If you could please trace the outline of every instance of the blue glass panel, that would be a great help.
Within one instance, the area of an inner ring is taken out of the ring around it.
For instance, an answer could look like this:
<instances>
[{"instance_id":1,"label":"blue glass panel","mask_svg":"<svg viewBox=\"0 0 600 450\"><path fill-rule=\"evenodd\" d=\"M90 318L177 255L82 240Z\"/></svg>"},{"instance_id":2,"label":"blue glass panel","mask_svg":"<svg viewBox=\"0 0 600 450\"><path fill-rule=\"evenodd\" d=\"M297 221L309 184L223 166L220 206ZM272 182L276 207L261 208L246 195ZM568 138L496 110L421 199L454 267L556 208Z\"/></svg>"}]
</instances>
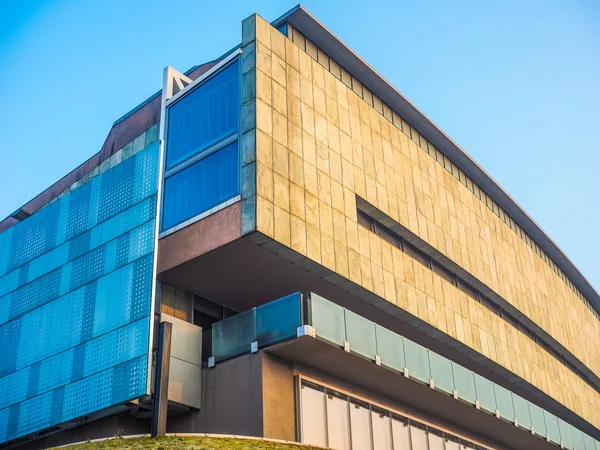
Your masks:
<instances>
[{"instance_id":1,"label":"blue glass panel","mask_svg":"<svg viewBox=\"0 0 600 450\"><path fill-rule=\"evenodd\" d=\"M211 208L233 197L239 193L239 177L238 142L236 141L171 176L165 180L163 218L162 229L166 230Z\"/></svg>"},{"instance_id":2,"label":"blue glass panel","mask_svg":"<svg viewBox=\"0 0 600 450\"><path fill-rule=\"evenodd\" d=\"M220 361L242 354L250 352L252 342L256 340L256 310L253 309L216 323L212 327L212 337L213 355L216 361Z\"/></svg>"},{"instance_id":3,"label":"blue glass panel","mask_svg":"<svg viewBox=\"0 0 600 450\"><path fill-rule=\"evenodd\" d=\"M0 443L19 437L139 396L146 393L150 303L153 281L153 257L159 144L153 144L43 208L0 235L0 408Z\"/></svg>"},{"instance_id":4,"label":"blue glass panel","mask_svg":"<svg viewBox=\"0 0 600 450\"><path fill-rule=\"evenodd\" d=\"M452 364L455 387L459 399L466 401L472 404L476 404L476 392L473 372L453 362Z\"/></svg>"},{"instance_id":5,"label":"blue glass panel","mask_svg":"<svg viewBox=\"0 0 600 450\"><path fill-rule=\"evenodd\" d=\"M310 321L315 330L316 336L343 347L346 338L345 331L344 308L336 304L325 299L317 294L311 293L311 302Z\"/></svg>"},{"instance_id":6,"label":"blue glass panel","mask_svg":"<svg viewBox=\"0 0 600 450\"><path fill-rule=\"evenodd\" d=\"M408 370L409 377L416 379L425 383L429 383L430 379L430 368L428 350L420 345L408 339L404 338L403 340L404 346L404 351L406 366Z\"/></svg>"},{"instance_id":7,"label":"blue glass panel","mask_svg":"<svg viewBox=\"0 0 600 450\"><path fill-rule=\"evenodd\" d=\"M172 167L236 131L238 126L239 102L239 89L238 64L237 60L169 107L168 120L166 162L167 169Z\"/></svg>"},{"instance_id":8,"label":"blue glass panel","mask_svg":"<svg viewBox=\"0 0 600 450\"><path fill-rule=\"evenodd\" d=\"M301 325L301 298L300 293L294 293L275 301L263 305L256 308L256 339L260 347L274 343L297 336L297 328Z\"/></svg>"},{"instance_id":9,"label":"blue glass panel","mask_svg":"<svg viewBox=\"0 0 600 450\"><path fill-rule=\"evenodd\" d=\"M377 350L382 366L388 367L401 372L404 370L405 364L403 344L403 338L399 335L377 324L376 323Z\"/></svg>"},{"instance_id":10,"label":"blue glass panel","mask_svg":"<svg viewBox=\"0 0 600 450\"><path fill-rule=\"evenodd\" d=\"M355 313L346 309L344 310L345 316L346 339L349 343L351 352L357 353L374 361L376 356L377 350L375 331L374 323Z\"/></svg>"}]
</instances>

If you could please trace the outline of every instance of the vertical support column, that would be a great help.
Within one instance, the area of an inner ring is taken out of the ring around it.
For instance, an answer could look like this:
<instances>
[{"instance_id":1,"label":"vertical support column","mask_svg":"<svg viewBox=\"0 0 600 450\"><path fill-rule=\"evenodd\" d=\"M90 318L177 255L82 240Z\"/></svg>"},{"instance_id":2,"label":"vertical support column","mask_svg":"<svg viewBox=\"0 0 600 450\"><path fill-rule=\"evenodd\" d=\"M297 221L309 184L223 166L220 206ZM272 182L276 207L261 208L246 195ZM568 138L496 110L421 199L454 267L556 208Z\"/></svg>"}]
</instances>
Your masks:
<instances>
[{"instance_id":1,"label":"vertical support column","mask_svg":"<svg viewBox=\"0 0 600 450\"><path fill-rule=\"evenodd\" d=\"M161 322L159 328L159 336L154 393L151 435L154 438L165 435L166 431L168 400L168 390L171 348L172 326L171 322Z\"/></svg>"},{"instance_id":2,"label":"vertical support column","mask_svg":"<svg viewBox=\"0 0 600 450\"><path fill-rule=\"evenodd\" d=\"M256 75L255 71L256 65L256 44L255 40L256 30L256 15L252 15L242 22L241 93L241 121L240 125L241 147L242 156L241 161L242 229L242 235L252 232L256 229L256 146Z\"/></svg>"}]
</instances>

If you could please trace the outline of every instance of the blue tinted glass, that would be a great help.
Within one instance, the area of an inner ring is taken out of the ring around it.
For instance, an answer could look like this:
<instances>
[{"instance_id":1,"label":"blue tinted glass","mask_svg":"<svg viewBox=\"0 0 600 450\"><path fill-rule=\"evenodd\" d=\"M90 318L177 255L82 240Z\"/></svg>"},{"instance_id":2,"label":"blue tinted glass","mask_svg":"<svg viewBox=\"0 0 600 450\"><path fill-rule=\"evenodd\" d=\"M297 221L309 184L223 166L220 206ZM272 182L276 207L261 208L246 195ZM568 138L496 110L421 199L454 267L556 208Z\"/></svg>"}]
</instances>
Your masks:
<instances>
[{"instance_id":1,"label":"blue tinted glass","mask_svg":"<svg viewBox=\"0 0 600 450\"><path fill-rule=\"evenodd\" d=\"M297 329L301 324L301 305L299 293L294 293L275 301L263 305L256 308L256 339L260 347L268 345L293 337L297 336Z\"/></svg>"},{"instance_id":2,"label":"blue tinted glass","mask_svg":"<svg viewBox=\"0 0 600 450\"><path fill-rule=\"evenodd\" d=\"M224 148L206 157L187 168L171 176L165 180L165 187L162 229L166 230L216 206L238 194L239 187L238 176L239 171L238 152L238 142L235 141Z\"/></svg>"},{"instance_id":3,"label":"blue tinted glass","mask_svg":"<svg viewBox=\"0 0 600 450\"><path fill-rule=\"evenodd\" d=\"M239 355L246 353L250 353L252 343L256 338L256 309L252 309L214 324L212 328L212 339L213 355L216 361L221 361Z\"/></svg>"},{"instance_id":4,"label":"blue tinted glass","mask_svg":"<svg viewBox=\"0 0 600 450\"><path fill-rule=\"evenodd\" d=\"M185 96L170 107L167 137L167 169L181 162L237 130L239 105L238 94L238 65L236 61Z\"/></svg>"},{"instance_id":5,"label":"blue tinted glass","mask_svg":"<svg viewBox=\"0 0 600 450\"><path fill-rule=\"evenodd\" d=\"M150 302L153 282L154 219L158 171L158 143L140 151L25 219L0 236L0 414L0 442L17 438L146 394Z\"/></svg>"}]
</instances>

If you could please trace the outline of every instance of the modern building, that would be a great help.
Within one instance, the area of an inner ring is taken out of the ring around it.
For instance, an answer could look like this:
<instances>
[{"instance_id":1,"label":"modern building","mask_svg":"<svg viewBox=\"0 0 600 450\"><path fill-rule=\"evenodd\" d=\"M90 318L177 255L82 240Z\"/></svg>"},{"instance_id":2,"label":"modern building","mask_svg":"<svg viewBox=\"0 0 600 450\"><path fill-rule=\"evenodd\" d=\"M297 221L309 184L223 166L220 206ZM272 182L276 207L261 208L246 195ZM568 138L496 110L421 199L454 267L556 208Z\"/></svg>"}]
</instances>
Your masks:
<instances>
[{"instance_id":1,"label":"modern building","mask_svg":"<svg viewBox=\"0 0 600 450\"><path fill-rule=\"evenodd\" d=\"M42 448L101 437L150 433L176 433L213 433L269 437L340 449L371 450L541 449L600 450L600 296L550 238L477 163L380 75L299 5L270 24L256 14L241 22L241 44L216 60L181 73L167 67L162 90L116 121L101 151L0 223L0 442L3 448Z\"/></svg>"}]
</instances>

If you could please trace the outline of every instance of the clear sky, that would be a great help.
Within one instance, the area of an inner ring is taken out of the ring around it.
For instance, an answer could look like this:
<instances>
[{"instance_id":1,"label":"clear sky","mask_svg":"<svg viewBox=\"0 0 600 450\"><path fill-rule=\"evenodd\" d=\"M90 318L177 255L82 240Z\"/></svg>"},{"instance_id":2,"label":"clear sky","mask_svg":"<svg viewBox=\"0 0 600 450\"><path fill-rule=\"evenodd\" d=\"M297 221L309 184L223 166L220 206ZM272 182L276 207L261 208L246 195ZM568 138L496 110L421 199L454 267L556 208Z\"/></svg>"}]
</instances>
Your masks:
<instances>
[{"instance_id":1,"label":"clear sky","mask_svg":"<svg viewBox=\"0 0 600 450\"><path fill-rule=\"evenodd\" d=\"M554 240L596 287L600 290L600 236L600 146L597 135L600 130L600 3L596 0L468 0L308 1L302 3L309 11L381 73L485 168ZM297 1L85 0L0 0L0 217L8 215L99 150L114 121L161 88L162 70L168 64L181 71L215 58L241 41L241 21L255 11L270 22L295 5Z\"/></svg>"}]
</instances>

